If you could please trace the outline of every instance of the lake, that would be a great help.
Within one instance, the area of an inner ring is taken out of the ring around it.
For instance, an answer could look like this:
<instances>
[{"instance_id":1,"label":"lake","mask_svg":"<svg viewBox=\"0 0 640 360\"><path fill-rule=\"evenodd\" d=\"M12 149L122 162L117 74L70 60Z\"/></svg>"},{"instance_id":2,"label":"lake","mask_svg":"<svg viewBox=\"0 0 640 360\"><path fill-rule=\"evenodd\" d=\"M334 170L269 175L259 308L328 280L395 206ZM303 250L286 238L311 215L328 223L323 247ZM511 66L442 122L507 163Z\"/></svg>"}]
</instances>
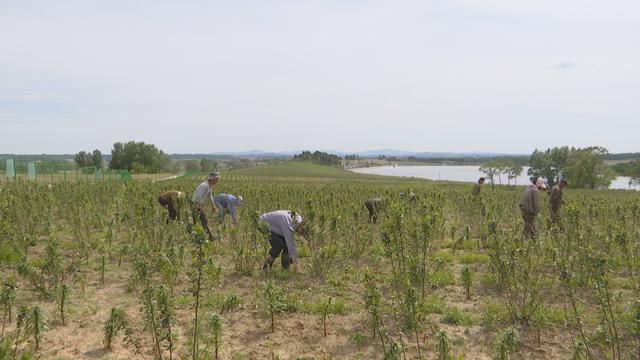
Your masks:
<instances>
[{"instance_id":1,"label":"lake","mask_svg":"<svg viewBox=\"0 0 640 360\"><path fill-rule=\"evenodd\" d=\"M362 168L352 169L352 171L360 173L380 175L410 177L414 177L435 180L441 180L465 182L476 182L480 177L485 175L478 170L479 166L451 166L439 165L437 166L385 166ZM630 178L626 177L618 177L612 183L610 189L630 189L629 182ZM529 183L529 177L527 174L528 167L524 167L523 173L516 179L516 185L523 185ZM640 185L634 184L631 189L640 190ZM508 181L504 175L501 182L506 185ZM498 177L495 177L495 184L499 183Z\"/></svg>"}]
</instances>

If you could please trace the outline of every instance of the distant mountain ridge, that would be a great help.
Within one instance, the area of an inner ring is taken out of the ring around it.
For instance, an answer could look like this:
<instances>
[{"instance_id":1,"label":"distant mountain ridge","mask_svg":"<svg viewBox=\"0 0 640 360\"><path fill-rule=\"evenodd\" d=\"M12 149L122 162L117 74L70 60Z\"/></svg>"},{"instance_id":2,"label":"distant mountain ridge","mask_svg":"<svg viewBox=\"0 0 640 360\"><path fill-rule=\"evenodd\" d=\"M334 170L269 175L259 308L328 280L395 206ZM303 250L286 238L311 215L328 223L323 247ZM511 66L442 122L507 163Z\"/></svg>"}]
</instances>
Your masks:
<instances>
[{"instance_id":1,"label":"distant mountain ridge","mask_svg":"<svg viewBox=\"0 0 640 360\"><path fill-rule=\"evenodd\" d=\"M353 152L347 152L335 150L324 149L320 151L343 157L347 155L356 155L364 158L368 158L380 156L391 157L405 157L412 156L420 158L450 158L473 157L519 156L529 156L529 154L505 153L481 152L418 152L387 149L372 150ZM300 153L304 150L290 151L271 152L259 150L248 150L250 151L226 152L212 152L204 154L190 154L191 155L223 156L238 157L291 157ZM188 154L171 154L172 156L176 155L183 156Z\"/></svg>"}]
</instances>

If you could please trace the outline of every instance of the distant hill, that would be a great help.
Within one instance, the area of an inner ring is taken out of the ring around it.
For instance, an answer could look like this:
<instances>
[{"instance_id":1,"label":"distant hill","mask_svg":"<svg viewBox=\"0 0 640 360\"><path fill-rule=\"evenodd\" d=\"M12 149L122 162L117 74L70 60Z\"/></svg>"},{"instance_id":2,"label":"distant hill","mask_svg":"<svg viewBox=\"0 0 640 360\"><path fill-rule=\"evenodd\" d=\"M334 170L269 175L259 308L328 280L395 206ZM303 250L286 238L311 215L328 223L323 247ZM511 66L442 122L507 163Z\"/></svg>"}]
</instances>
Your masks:
<instances>
[{"instance_id":1,"label":"distant hill","mask_svg":"<svg viewBox=\"0 0 640 360\"><path fill-rule=\"evenodd\" d=\"M379 156L392 157L406 157L411 156L421 158L461 158L480 157L517 156L527 156L530 154L513 154L501 153L479 152L416 152L388 149L384 149L353 152L346 152L337 150L323 149L318 150L321 151L343 157L347 155L356 155L362 158L374 158ZM171 154L172 158L177 159L193 158L212 157L260 157L264 158L273 157L291 157L302 152L302 150L274 152L270 152L259 150L248 150L250 151L228 152L214 152L203 154Z\"/></svg>"}]
</instances>

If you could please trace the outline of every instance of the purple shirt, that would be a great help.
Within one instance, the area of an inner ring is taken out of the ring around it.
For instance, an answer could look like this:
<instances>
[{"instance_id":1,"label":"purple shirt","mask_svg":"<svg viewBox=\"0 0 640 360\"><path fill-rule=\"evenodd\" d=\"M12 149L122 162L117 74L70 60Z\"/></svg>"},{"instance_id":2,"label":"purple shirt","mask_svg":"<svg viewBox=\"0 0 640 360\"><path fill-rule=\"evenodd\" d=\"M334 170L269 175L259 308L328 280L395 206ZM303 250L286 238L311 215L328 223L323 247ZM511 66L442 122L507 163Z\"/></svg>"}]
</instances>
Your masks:
<instances>
[{"instance_id":1,"label":"purple shirt","mask_svg":"<svg viewBox=\"0 0 640 360\"><path fill-rule=\"evenodd\" d=\"M296 225L291 216L291 212L287 210L279 210L261 215L259 219L265 221L268 225L270 231L284 237L286 242L288 252L291 258L297 260L298 257L296 245L294 239L294 233Z\"/></svg>"}]
</instances>

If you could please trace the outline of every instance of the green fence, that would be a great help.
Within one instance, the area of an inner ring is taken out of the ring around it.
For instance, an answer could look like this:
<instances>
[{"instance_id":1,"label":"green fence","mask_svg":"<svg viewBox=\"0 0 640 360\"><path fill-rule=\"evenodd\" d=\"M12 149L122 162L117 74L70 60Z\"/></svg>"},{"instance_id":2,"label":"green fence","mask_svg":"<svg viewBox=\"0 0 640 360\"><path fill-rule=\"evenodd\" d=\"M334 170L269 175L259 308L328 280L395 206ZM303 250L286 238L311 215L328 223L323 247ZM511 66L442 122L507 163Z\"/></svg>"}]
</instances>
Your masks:
<instances>
[{"instance_id":1,"label":"green fence","mask_svg":"<svg viewBox=\"0 0 640 360\"><path fill-rule=\"evenodd\" d=\"M72 164L47 162L18 162L14 159L3 159L4 167L3 171L0 171L0 179L7 181L18 181L22 180L33 181L59 182L74 181L86 181L90 182L109 181L129 181L133 179L131 174L128 170L106 169L102 169L95 167L86 167L78 168Z\"/></svg>"}]
</instances>

